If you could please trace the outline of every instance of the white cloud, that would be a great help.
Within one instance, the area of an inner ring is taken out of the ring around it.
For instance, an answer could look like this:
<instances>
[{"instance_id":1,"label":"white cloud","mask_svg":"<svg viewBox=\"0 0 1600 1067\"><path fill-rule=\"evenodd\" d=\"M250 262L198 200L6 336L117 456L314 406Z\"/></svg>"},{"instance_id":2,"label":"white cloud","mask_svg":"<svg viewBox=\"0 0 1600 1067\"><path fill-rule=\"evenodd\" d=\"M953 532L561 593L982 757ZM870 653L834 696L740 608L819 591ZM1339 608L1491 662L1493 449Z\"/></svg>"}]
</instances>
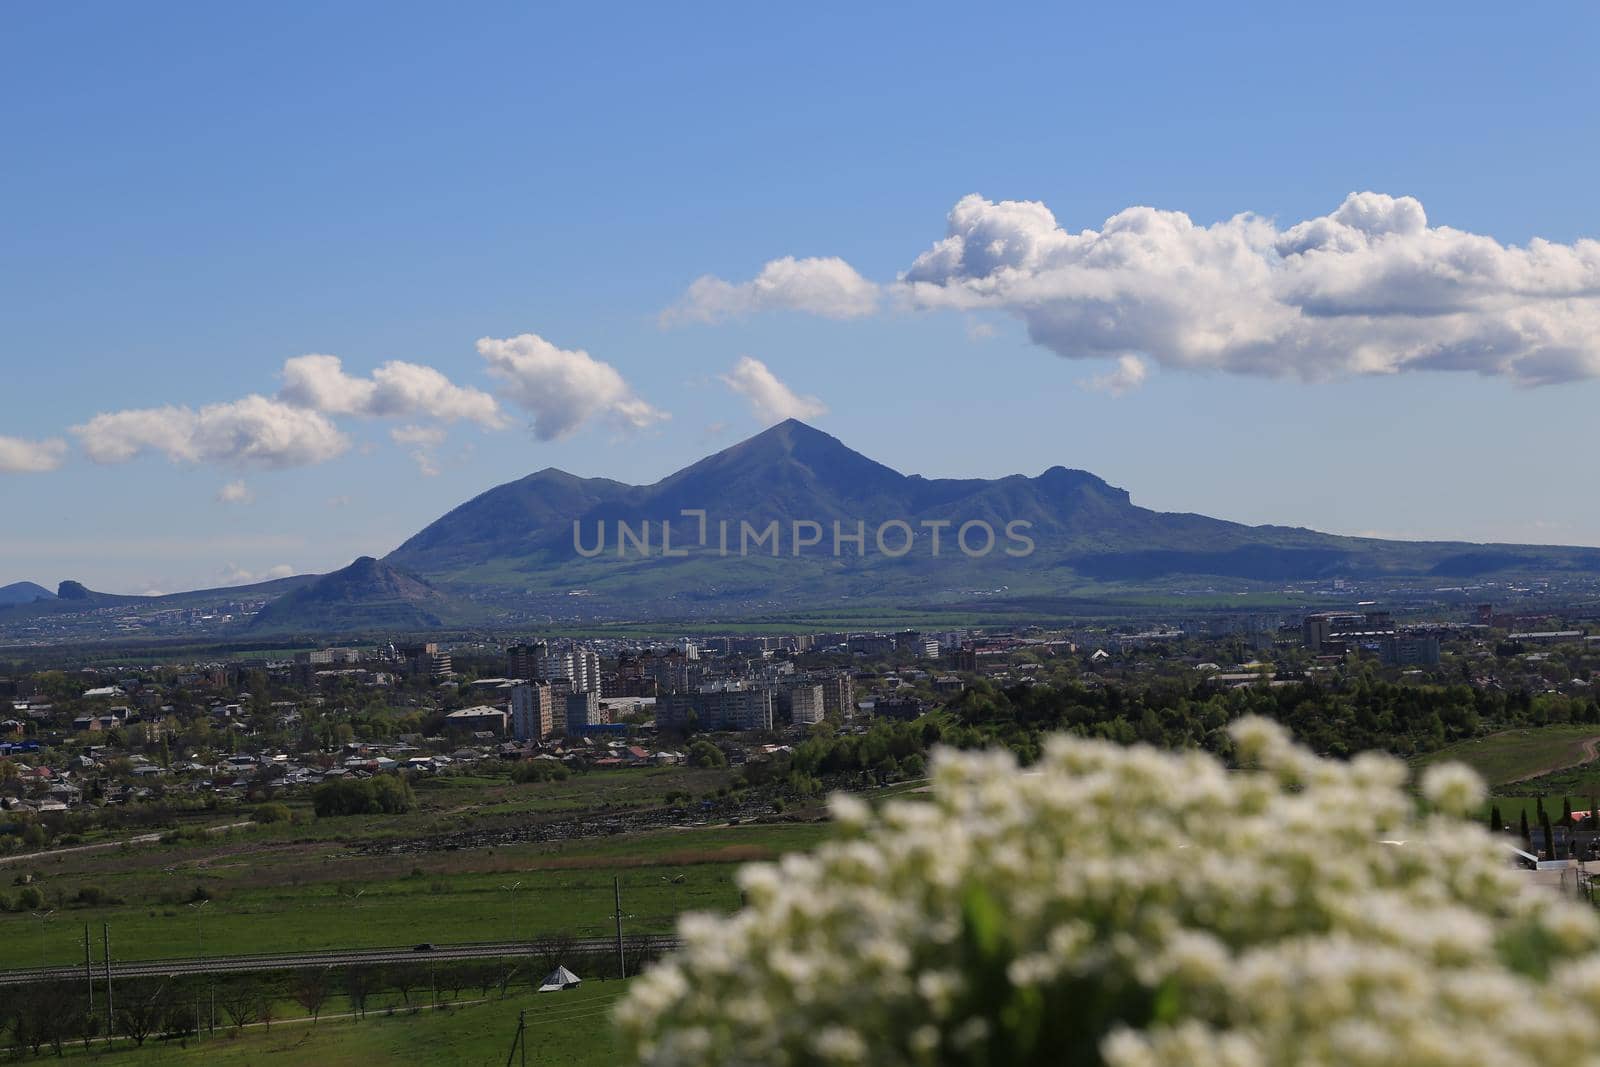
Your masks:
<instances>
[{"instance_id":1,"label":"white cloud","mask_svg":"<svg viewBox=\"0 0 1600 1067\"><path fill-rule=\"evenodd\" d=\"M223 587L254 584L292 576L296 572L290 564L280 564L269 567L259 572L248 570L230 562L220 573L219 586Z\"/></svg>"},{"instance_id":2,"label":"white cloud","mask_svg":"<svg viewBox=\"0 0 1600 1067\"><path fill-rule=\"evenodd\" d=\"M1119 397L1140 387L1147 379L1149 372L1147 364L1137 356L1123 355L1118 358L1113 369L1104 374L1083 381L1084 386L1089 389L1108 393L1114 397Z\"/></svg>"},{"instance_id":3,"label":"white cloud","mask_svg":"<svg viewBox=\"0 0 1600 1067\"><path fill-rule=\"evenodd\" d=\"M395 443L404 446L436 447L446 439L446 432L440 428L412 425L394 428L389 433Z\"/></svg>"},{"instance_id":4,"label":"white cloud","mask_svg":"<svg viewBox=\"0 0 1600 1067\"><path fill-rule=\"evenodd\" d=\"M160 452L175 462L204 462L271 468L295 467L323 462L342 454L349 446L348 440L324 414L252 394L240 400L204 406L197 411L184 406L126 410L100 414L71 430L88 456L98 463L121 463L148 451Z\"/></svg>"},{"instance_id":5,"label":"white cloud","mask_svg":"<svg viewBox=\"0 0 1600 1067\"><path fill-rule=\"evenodd\" d=\"M243 480L226 483L218 492L216 498L219 503L230 504L247 504L253 502L255 496Z\"/></svg>"},{"instance_id":6,"label":"white cloud","mask_svg":"<svg viewBox=\"0 0 1600 1067\"><path fill-rule=\"evenodd\" d=\"M352 501L351 497L347 495L338 495L327 499L326 504L330 509L339 509L348 506Z\"/></svg>"},{"instance_id":7,"label":"white cloud","mask_svg":"<svg viewBox=\"0 0 1600 1067\"><path fill-rule=\"evenodd\" d=\"M866 279L842 259L835 257L798 259L788 256L767 262L755 279L737 284L706 275L693 282L681 300L661 315L663 326L685 321L714 322L760 311L793 310L834 318L852 318L873 314L879 306L879 286Z\"/></svg>"},{"instance_id":8,"label":"white cloud","mask_svg":"<svg viewBox=\"0 0 1600 1067\"><path fill-rule=\"evenodd\" d=\"M411 448L410 455L422 475L429 477L438 475L440 471L432 451L445 441L447 434L443 429L436 427L409 425L390 430L391 439L398 445Z\"/></svg>"},{"instance_id":9,"label":"white cloud","mask_svg":"<svg viewBox=\"0 0 1600 1067\"><path fill-rule=\"evenodd\" d=\"M382 417L428 417L447 421L466 420L490 429L502 428L506 422L493 396L481 390L452 384L444 374L428 366L398 361L383 363L367 379L346 374L338 356L313 354L287 359L283 369L284 385L279 395L283 401L328 414Z\"/></svg>"},{"instance_id":10,"label":"white cloud","mask_svg":"<svg viewBox=\"0 0 1600 1067\"><path fill-rule=\"evenodd\" d=\"M41 473L55 470L61 466L66 454L66 443L58 438L34 441L0 434L0 473Z\"/></svg>"},{"instance_id":11,"label":"white cloud","mask_svg":"<svg viewBox=\"0 0 1600 1067\"><path fill-rule=\"evenodd\" d=\"M1135 206L1113 216L1097 231L1067 232L1043 204L963 198L949 214L947 236L918 257L903 277L899 294L915 308L1001 309L1022 319L1035 342L1070 358L1146 356L1163 366L1309 379L1427 369L1470 370L1533 384L1600 376L1600 242L1586 239L1567 245L1535 239L1523 248L1448 227L1429 227L1422 205L1413 198L1361 192L1348 197L1335 212L1281 229L1248 213L1204 227L1180 213Z\"/></svg>"},{"instance_id":12,"label":"white cloud","mask_svg":"<svg viewBox=\"0 0 1600 1067\"><path fill-rule=\"evenodd\" d=\"M642 429L669 416L635 395L616 369L581 350L563 350L533 333L502 339L484 337L477 342L477 349L487 362L490 374L500 381L499 396L533 415L533 434L542 441L569 436L592 417L604 417L628 429Z\"/></svg>"},{"instance_id":13,"label":"white cloud","mask_svg":"<svg viewBox=\"0 0 1600 1067\"><path fill-rule=\"evenodd\" d=\"M757 417L767 422L778 422L789 418L808 419L826 414L827 407L816 397L799 395L774 375L763 362L749 356L742 356L729 373L719 377L729 388L746 399Z\"/></svg>"}]
</instances>

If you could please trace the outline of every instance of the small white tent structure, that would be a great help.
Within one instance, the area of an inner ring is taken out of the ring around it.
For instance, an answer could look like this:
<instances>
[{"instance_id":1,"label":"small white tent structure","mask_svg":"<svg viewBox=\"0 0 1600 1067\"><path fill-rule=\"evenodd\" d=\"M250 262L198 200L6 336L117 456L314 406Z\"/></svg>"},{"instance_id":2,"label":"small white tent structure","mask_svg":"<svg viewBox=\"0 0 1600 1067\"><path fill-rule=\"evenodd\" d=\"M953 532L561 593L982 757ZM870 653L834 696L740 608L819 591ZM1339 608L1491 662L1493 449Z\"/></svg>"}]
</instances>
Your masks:
<instances>
[{"instance_id":1,"label":"small white tent structure","mask_svg":"<svg viewBox=\"0 0 1600 1067\"><path fill-rule=\"evenodd\" d=\"M560 991L570 988L575 988L581 985L581 979L563 965L559 965L556 969L549 974L539 988L538 992Z\"/></svg>"}]
</instances>

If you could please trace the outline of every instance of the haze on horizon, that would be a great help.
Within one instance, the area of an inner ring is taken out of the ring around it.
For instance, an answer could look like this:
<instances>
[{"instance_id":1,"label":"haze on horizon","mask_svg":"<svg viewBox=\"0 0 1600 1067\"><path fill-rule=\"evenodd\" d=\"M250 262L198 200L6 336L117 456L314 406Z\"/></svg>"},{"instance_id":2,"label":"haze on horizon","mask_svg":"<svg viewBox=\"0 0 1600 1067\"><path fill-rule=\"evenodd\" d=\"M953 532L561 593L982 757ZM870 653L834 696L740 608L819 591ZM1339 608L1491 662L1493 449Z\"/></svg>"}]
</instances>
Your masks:
<instances>
[{"instance_id":1,"label":"haze on horizon","mask_svg":"<svg viewBox=\"0 0 1600 1067\"><path fill-rule=\"evenodd\" d=\"M465 13L359 5L249 13L182 4L137 11L106 4L8 13L11 164L0 186L18 212L0 251L9 400L0 433L0 581L77 579L106 592L178 591L337 568L360 554L378 554L477 492L546 467L646 484L787 417L798 417L898 471L940 478L1036 474L1056 464L1091 471L1155 509L1405 539L1600 545L1600 505L1577 478L1600 375L1600 232L1590 189L1600 154L1591 50L1600 13L1573 8L1509 22L1485 5L1243 17L1184 9L1126 13L1015 9L977 27L955 6L917 21L826 6L801 25L778 12L703 8L690 17L646 9L624 19L487 4ZM1299 41L1339 39L1338 61L1306 60Z\"/></svg>"}]
</instances>

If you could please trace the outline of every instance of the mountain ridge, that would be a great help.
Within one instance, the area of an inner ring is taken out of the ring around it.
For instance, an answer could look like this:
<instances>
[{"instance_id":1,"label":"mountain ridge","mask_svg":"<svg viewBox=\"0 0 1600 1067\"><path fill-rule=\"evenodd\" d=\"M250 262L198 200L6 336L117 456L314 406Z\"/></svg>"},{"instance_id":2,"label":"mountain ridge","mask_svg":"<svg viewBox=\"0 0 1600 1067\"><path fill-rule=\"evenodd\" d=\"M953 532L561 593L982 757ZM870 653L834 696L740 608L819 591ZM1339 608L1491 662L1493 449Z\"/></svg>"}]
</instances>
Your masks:
<instances>
[{"instance_id":1,"label":"mountain ridge","mask_svg":"<svg viewBox=\"0 0 1600 1067\"><path fill-rule=\"evenodd\" d=\"M385 559L445 586L458 585L492 598L497 587L550 598L576 590L620 609L642 601L662 610L675 601L747 607L797 606L812 598L944 597L993 585L1057 593L1087 583L1132 585L1193 575L1260 584L1337 576L1456 577L1510 570L1600 570L1600 549L1385 541L1280 525L1251 526L1194 513L1160 512L1134 504L1130 493L1089 472L1053 463L1036 476L954 479L906 475L853 451L836 438L797 420L787 420L647 485L581 478L553 468L489 489L407 539ZM706 525L779 522L784 545L780 559L624 558L614 541L592 559L575 550L574 529L589 537L625 521L633 533L642 524L669 524L672 545L699 544L701 517L681 515L685 509L704 511ZM793 523L874 527L899 520L911 526L917 552L904 559L833 557L825 545L791 556L788 531ZM1026 524L1036 550L1025 561L998 555L976 560L948 549L961 523L984 522L997 531L1015 520ZM931 525L945 524L942 559L929 559Z\"/></svg>"},{"instance_id":2,"label":"mountain ridge","mask_svg":"<svg viewBox=\"0 0 1600 1067\"><path fill-rule=\"evenodd\" d=\"M789 611L899 604L922 608L974 603L1036 603L1084 594L1124 596L1177 587L1276 592L1283 584L1340 577L1417 582L1456 581L1496 574L1600 573L1600 548L1388 541L1279 525L1250 526L1195 513L1162 512L1136 505L1130 493L1090 472L1053 463L1034 476L951 479L902 474L799 420L787 420L646 485L578 476L551 466L491 488L454 507L380 559L365 556L327 575L301 575L252 586L148 598L100 594L66 581L58 598L0 607L0 615L46 615L96 607L169 607L219 597L271 600L250 625L267 631L423 631L444 626L512 624L532 618L730 618ZM994 537L993 550L969 554L960 538L963 525ZM637 546L641 531L649 552L630 551L621 542L624 525ZM885 530L907 546L903 554L885 550ZM747 523L758 537L754 552L745 544Z\"/></svg>"}]
</instances>

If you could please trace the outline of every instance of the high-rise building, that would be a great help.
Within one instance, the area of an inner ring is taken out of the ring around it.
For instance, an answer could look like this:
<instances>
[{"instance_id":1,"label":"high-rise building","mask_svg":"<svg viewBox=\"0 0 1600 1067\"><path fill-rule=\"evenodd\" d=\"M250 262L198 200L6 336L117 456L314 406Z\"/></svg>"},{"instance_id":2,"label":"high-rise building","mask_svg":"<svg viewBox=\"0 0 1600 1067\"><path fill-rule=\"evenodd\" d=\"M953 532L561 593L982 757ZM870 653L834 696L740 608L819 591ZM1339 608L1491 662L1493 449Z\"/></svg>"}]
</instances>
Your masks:
<instances>
[{"instance_id":1,"label":"high-rise building","mask_svg":"<svg viewBox=\"0 0 1600 1067\"><path fill-rule=\"evenodd\" d=\"M435 680L446 679L454 675L451 653L441 650L434 642L406 647L400 650L412 673L422 675L426 675Z\"/></svg>"},{"instance_id":2,"label":"high-rise building","mask_svg":"<svg viewBox=\"0 0 1600 1067\"><path fill-rule=\"evenodd\" d=\"M540 741L550 736L554 728L554 703L551 687L543 684L522 684L514 687L511 693L512 732L515 739L521 741Z\"/></svg>"},{"instance_id":3,"label":"high-rise building","mask_svg":"<svg viewBox=\"0 0 1600 1067\"><path fill-rule=\"evenodd\" d=\"M585 726L601 725L607 722L606 713L600 702L599 690L590 690L570 693L565 697L565 716L564 729L566 733L577 733Z\"/></svg>"},{"instance_id":4,"label":"high-rise building","mask_svg":"<svg viewBox=\"0 0 1600 1067\"><path fill-rule=\"evenodd\" d=\"M507 671L509 677L520 679L539 680L539 672L542 661L548 650L548 646L543 642L536 642L528 644L513 645L508 648L507 653L508 666Z\"/></svg>"},{"instance_id":5,"label":"high-rise building","mask_svg":"<svg viewBox=\"0 0 1600 1067\"><path fill-rule=\"evenodd\" d=\"M822 685L825 715L841 719L849 719L854 715L855 705L852 676L846 671L836 671L815 679Z\"/></svg>"},{"instance_id":6,"label":"high-rise building","mask_svg":"<svg viewBox=\"0 0 1600 1067\"><path fill-rule=\"evenodd\" d=\"M695 692L658 696L656 704L656 723L661 729L684 729L692 725L699 730L771 730L773 721L771 688L732 683L701 689Z\"/></svg>"},{"instance_id":7,"label":"high-rise building","mask_svg":"<svg viewBox=\"0 0 1600 1067\"><path fill-rule=\"evenodd\" d=\"M601 692L600 663L597 654L587 648L576 650L573 654L574 678L574 689L597 694Z\"/></svg>"},{"instance_id":8,"label":"high-rise building","mask_svg":"<svg viewBox=\"0 0 1600 1067\"><path fill-rule=\"evenodd\" d=\"M791 721L796 724L814 724L823 721L825 714L825 705L823 687L818 684L809 684L796 687L791 692Z\"/></svg>"},{"instance_id":9,"label":"high-rise building","mask_svg":"<svg viewBox=\"0 0 1600 1067\"><path fill-rule=\"evenodd\" d=\"M1321 652L1324 646L1338 639L1354 639L1367 638L1375 640L1393 632L1394 625L1391 613L1383 611L1361 612L1324 612L1305 616L1302 625L1305 647L1312 652Z\"/></svg>"},{"instance_id":10,"label":"high-rise building","mask_svg":"<svg viewBox=\"0 0 1600 1067\"><path fill-rule=\"evenodd\" d=\"M1384 664L1392 666L1437 666L1440 662L1440 645L1438 636L1418 634L1394 634L1383 638L1382 657Z\"/></svg>"}]
</instances>

